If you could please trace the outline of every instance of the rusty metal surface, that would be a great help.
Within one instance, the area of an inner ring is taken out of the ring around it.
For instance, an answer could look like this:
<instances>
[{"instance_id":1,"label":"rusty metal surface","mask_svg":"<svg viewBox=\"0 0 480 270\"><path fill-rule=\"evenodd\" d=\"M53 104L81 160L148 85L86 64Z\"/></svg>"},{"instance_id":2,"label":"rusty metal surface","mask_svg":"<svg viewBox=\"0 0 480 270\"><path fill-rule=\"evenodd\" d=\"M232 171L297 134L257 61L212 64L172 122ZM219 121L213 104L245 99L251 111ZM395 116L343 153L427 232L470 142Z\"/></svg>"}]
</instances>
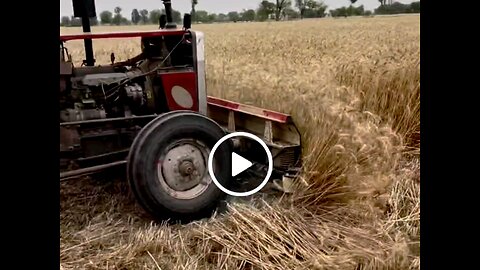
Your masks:
<instances>
[{"instance_id":1,"label":"rusty metal surface","mask_svg":"<svg viewBox=\"0 0 480 270\"><path fill-rule=\"evenodd\" d=\"M289 115L271 111L249 105L246 105L226 100L209 97L208 101L208 117L212 119L222 126L229 133L240 131L247 132L255 135L262 139L269 147L274 158L274 168L280 170L284 170L298 165L300 161L301 148L300 133Z\"/></svg>"},{"instance_id":2,"label":"rusty metal surface","mask_svg":"<svg viewBox=\"0 0 480 270\"><path fill-rule=\"evenodd\" d=\"M271 118L259 116L259 115L232 109L232 108L214 105L210 103L208 105L208 117L225 127L228 132L243 131L251 133L260 137L269 145L276 147L281 147L300 146L300 135L294 123L290 121L285 122L272 121Z\"/></svg>"},{"instance_id":3,"label":"rusty metal surface","mask_svg":"<svg viewBox=\"0 0 480 270\"><path fill-rule=\"evenodd\" d=\"M60 151L70 151L74 150L75 147L80 145L80 136L76 129L71 129L63 127L60 127Z\"/></svg>"},{"instance_id":4,"label":"rusty metal surface","mask_svg":"<svg viewBox=\"0 0 480 270\"><path fill-rule=\"evenodd\" d=\"M60 119L64 122L70 122L86 120L99 119L104 119L106 118L106 114L105 110L99 109L98 108L94 109L72 109L68 108L65 110L60 111Z\"/></svg>"},{"instance_id":5,"label":"rusty metal surface","mask_svg":"<svg viewBox=\"0 0 480 270\"><path fill-rule=\"evenodd\" d=\"M286 123L292 120L290 115L274 111L262 108L240 103L218 98L210 96L209 95L207 99L209 108L215 107L227 109L227 110L241 113L246 114L267 120L269 120L281 123Z\"/></svg>"},{"instance_id":6,"label":"rusty metal surface","mask_svg":"<svg viewBox=\"0 0 480 270\"><path fill-rule=\"evenodd\" d=\"M156 114L155 114L150 115L136 116L125 117L111 118L82 121L68 122L60 123L60 126L67 126L86 125L101 124L105 123L105 124L109 123L126 121L141 120L152 120L159 115Z\"/></svg>"},{"instance_id":7,"label":"rusty metal surface","mask_svg":"<svg viewBox=\"0 0 480 270\"><path fill-rule=\"evenodd\" d=\"M107 164L103 164L86 168L79 169L60 173L60 181L64 181L68 180L72 178L76 178L82 176L83 176L97 172L104 170L108 168L111 168L117 166L124 165L128 162L125 160L120 160L122 161L118 161Z\"/></svg>"},{"instance_id":8,"label":"rusty metal surface","mask_svg":"<svg viewBox=\"0 0 480 270\"><path fill-rule=\"evenodd\" d=\"M73 66L71 62L66 62L60 61L60 75L71 75L73 72Z\"/></svg>"},{"instance_id":9,"label":"rusty metal surface","mask_svg":"<svg viewBox=\"0 0 480 270\"><path fill-rule=\"evenodd\" d=\"M173 144L168 152L160 157L157 167L157 173L158 179L162 188L173 197L186 200L195 198L202 194L212 182L206 166L209 152L206 147L195 140L191 139L184 139Z\"/></svg>"}]
</instances>

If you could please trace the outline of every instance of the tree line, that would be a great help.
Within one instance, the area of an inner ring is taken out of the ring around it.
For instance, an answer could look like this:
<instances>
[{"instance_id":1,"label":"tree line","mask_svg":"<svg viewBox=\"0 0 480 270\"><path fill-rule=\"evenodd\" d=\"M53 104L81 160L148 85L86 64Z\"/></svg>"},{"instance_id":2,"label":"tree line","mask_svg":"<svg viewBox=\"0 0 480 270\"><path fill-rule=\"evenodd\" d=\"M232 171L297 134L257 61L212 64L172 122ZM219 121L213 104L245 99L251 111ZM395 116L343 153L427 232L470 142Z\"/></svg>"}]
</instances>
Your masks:
<instances>
[{"instance_id":1,"label":"tree line","mask_svg":"<svg viewBox=\"0 0 480 270\"><path fill-rule=\"evenodd\" d=\"M347 7L343 7L331 10L327 13L328 6L322 0L293 0L275 0L271 1L265 0L261 1L256 9L250 9L239 12L233 11L226 13L210 13L204 10L196 10L196 5L198 5L198 0L191 0L191 10L192 22L197 23L232 22L242 21L291 20L309 18L320 18L328 16L335 17L362 16L368 16L378 14L420 13L420 1L409 4L405 4L383 0L379 0L380 6L372 12L364 9L363 5L356 7L353 6L358 0L350 0L351 4ZM163 9L157 9L149 11L145 9L133 9L129 18L122 17L122 7L115 7L113 11L103 11L96 17L90 19L91 26L100 24L105 25L158 24L160 16L165 13ZM63 16L60 21L61 26L81 26L81 19L73 17ZM175 23L182 23L182 15L179 11L173 10L172 16Z\"/></svg>"}]
</instances>

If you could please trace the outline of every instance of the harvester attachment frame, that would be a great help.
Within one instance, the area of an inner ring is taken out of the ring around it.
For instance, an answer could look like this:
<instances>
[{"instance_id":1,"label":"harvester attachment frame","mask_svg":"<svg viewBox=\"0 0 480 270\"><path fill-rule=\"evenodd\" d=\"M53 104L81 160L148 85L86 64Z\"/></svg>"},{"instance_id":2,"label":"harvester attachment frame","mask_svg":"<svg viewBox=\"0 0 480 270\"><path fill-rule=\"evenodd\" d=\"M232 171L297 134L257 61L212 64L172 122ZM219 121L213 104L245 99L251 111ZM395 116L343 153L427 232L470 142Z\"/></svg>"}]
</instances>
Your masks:
<instances>
[{"instance_id":1,"label":"harvester attachment frame","mask_svg":"<svg viewBox=\"0 0 480 270\"><path fill-rule=\"evenodd\" d=\"M297 171L301 164L301 139L300 134L290 115L214 97L208 95L207 102L207 117L218 123L227 133L237 132L241 131L250 133L255 135L262 139L269 147L271 151L274 163L274 175L283 175L289 172ZM106 124L114 124L123 127L134 127L138 130L160 115L155 114L150 115L136 116L109 119L103 119L60 123L61 135L75 129L92 128ZM126 154L130 151L126 148L122 153L118 153L121 158L115 161L63 172L60 173L60 180L63 181L100 172L113 167L122 166L126 165ZM235 146L240 149L242 145L240 141L234 140Z\"/></svg>"}]
</instances>

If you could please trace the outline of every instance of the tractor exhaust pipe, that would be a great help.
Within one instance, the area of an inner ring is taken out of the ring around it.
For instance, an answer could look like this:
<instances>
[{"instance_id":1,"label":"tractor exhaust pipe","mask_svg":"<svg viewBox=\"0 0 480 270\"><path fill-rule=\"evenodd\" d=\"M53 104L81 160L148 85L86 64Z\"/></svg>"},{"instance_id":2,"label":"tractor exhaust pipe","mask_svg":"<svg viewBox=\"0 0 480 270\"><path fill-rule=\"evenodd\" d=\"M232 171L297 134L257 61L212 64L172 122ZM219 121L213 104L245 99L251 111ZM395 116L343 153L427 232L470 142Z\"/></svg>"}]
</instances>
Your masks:
<instances>
[{"instance_id":1,"label":"tractor exhaust pipe","mask_svg":"<svg viewBox=\"0 0 480 270\"><path fill-rule=\"evenodd\" d=\"M86 59L84 60L84 64L87 66L94 66L95 62L93 50L93 44L91 39L85 39L84 42L85 51L85 55ZM90 19L87 17L82 17L82 24L83 32L86 33L90 33L91 31L90 23Z\"/></svg>"},{"instance_id":2,"label":"tractor exhaust pipe","mask_svg":"<svg viewBox=\"0 0 480 270\"><path fill-rule=\"evenodd\" d=\"M74 13L74 17L80 17L82 20L82 27L84 33L90 33L91 31L90 22L90 18L96 17L95 3L94 0L72 0L73 4ZM93 45L91 39L84 39L85 55L85 60L82 62L87 66L94 66L95 62L93 51Z\"/></svg>"},{"instance_id":3,"label":"tractor exhaust pipe","mask_svg":"<svg viewBox=\"0 0 480 270\"><path fill-rule=\"evenodd\" d=\"M177 26L173 21L172 8L171 4L171 0L162 0L165 7L166 19L166 23L165 28L168 29L172 29L177 28Z\"/></svg>"}]
</instances>

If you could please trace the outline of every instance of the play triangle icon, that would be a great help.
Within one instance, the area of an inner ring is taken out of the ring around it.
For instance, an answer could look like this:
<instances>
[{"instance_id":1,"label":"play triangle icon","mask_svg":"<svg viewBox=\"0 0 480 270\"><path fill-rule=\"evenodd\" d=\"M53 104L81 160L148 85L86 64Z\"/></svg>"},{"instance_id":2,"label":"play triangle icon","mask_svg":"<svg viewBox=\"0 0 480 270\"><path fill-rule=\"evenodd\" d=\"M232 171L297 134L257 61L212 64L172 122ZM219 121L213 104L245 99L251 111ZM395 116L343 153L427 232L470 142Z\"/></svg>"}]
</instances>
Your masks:
<instances>
[{"instance_id":1,"label":"play triangle icon","mask_svg":"<svg viewBox=\"0 0 480 270\"><path fill-rule=\"evenodd\" d=\"M233 177L239 174L249 168L253 165L253 163L239 155L234 152L232 152L232 177Z\"/></svg>"}]
</instances>

